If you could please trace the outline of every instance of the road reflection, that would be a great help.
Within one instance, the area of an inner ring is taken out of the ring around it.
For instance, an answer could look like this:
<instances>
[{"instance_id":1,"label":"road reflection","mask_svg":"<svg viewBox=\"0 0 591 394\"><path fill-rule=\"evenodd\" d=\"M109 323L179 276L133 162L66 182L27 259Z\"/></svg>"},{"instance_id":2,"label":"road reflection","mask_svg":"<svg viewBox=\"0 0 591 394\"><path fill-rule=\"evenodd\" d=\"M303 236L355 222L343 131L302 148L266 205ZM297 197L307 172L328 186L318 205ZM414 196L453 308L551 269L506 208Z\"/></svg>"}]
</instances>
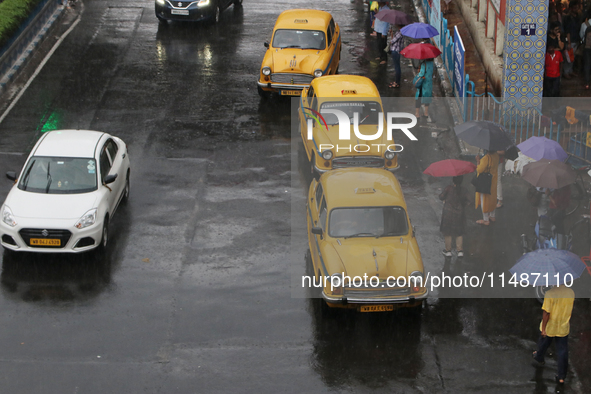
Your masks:
<instances>
[{"instance_id":1,"label":"road reflection","mask_svg":"<svg viewBox=\"0 0 591 394\"><path fill-rule=\"evenodd\" d=\"M410 309L404 309L388 313L361 313L344 310L328 310L321 304L325 301L317 299L309 299L309 310L312 316L314 338L312 367L329 387L357 386L361 384L370 388L381 387L391 381L414 380L423 368L423 363L419 346L421 334L421 315Z\"/></svg>"},{"instance_id":2,"label":"road reflection","mask_svg":"<svg viewBox=\"0 0 591 394\"><path fill-rule=\"evenodd\" d=\"M96 297L111 284L112 278L111 260L108 253L88 253L77 255L22 253L13 253L4 251L0 281L2 291L6 297L14 298L29 302L51 301L58 302L87 300Z\"/></svg>"}]
</instances>

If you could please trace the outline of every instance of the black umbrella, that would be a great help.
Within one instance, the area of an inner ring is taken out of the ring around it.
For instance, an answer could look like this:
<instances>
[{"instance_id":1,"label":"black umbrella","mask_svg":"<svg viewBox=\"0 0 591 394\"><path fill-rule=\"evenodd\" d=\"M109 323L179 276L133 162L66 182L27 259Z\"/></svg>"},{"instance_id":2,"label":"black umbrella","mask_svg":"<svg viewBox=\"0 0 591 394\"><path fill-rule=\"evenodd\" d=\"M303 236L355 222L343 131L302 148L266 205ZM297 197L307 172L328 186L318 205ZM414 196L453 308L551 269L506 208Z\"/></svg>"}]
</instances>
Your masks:
<instances>
[{"instance_id":1,"label":"black umbrella","mask_svg":"<svg viewBox=\"0 0 591 394\"><path fill-rule=\"evenodd\" d=\"M501 151L505 150L515 144L512 137L500 124L488 121L469 121L454 127L457 137L471 145L490 151Z\"/></svg>"}]
</instances>

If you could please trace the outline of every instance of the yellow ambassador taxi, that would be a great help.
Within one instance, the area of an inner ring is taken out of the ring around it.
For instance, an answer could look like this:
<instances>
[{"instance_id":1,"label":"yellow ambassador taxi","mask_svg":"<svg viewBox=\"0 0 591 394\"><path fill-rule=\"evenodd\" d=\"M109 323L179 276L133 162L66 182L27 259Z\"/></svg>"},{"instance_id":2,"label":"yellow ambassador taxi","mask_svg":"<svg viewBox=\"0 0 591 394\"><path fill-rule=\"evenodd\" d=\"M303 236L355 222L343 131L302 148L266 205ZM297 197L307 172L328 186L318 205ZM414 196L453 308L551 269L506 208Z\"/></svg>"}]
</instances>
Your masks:
<instances>
[{"instance_id":1,"label":"yellow ambassador taxi","mask_svg":"<svg viewBox=\"0 0 591 394\"><path fill-rule=\"evenodd\" d=\"M307 215L308 237L313 277L303 285L322 289L321 295L329 307L354 308L362 312L389 311L399 307L418 307L429 294L424 281L424 267L415 235L408 216L405 200L398 181L392 173L383 169L351 168L330 171L311 183L307 201Z\"/></svg>"},{"instance_id":2,"label":"yellow ambassador taxi","mask_svg":"<svg viewBox=\"0 0 591 394\"><path fill-rule=\"evenodd\" d=\"M266 52L261 67L258 83L258 91L262 98L273 92L289 96L298 96L303 88L309 85L314 78L324 75L337 73L341 54L341 39L340 30L330 13L324 11L305 9L296 9L286 11L280 14L275 25L270 43L265 42Z\"/></svg>"},{"instance_id":3,"label":"yellow ambassador taxi","mask_svg":"<svg viewBox=\"0 0 591 394\"><path fill-rule=\"evenodd\" d=\"M384 168L392 171L399 168L397 153L399 148L392 140L388 140L385 130L387 124L379 91L373 82L367 77L351 75L334 75L317 78L302 92L299 111L299 128L306 153L314 171L322 173L332 169L354 167L369 167ZM340 110L350 119L349 140L341 140L340 135L339 120L337 115L326 111ZM382 134L372 140L364 140L356 136L355 129L366 138L376 135L380 124L380 116L382 123ZM358 117L355 125L355 116Z\"/></svg>"}]
</instances>

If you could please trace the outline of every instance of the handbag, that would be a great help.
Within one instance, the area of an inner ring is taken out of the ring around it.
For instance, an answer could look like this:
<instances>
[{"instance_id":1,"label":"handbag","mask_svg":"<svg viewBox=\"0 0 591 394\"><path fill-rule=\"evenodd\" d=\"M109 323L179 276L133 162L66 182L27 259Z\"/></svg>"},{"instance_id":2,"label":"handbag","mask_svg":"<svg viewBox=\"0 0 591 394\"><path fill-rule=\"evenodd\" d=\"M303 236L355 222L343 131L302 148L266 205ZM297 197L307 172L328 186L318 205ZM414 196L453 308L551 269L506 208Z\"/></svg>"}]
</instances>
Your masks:
<instances>
[{"instance_id":1,"label":"handbag","mask_svg":"<svg viewBox=\"0 0 591 394\"><path fill-rule=\"evenodd\" d=\"M490 172L490 168L487 168L487 171L479 174L474 177L471 182L476 188L476 192L484 194L491 194L491 188L493 176Z\"/></svg>"}]
</instances>

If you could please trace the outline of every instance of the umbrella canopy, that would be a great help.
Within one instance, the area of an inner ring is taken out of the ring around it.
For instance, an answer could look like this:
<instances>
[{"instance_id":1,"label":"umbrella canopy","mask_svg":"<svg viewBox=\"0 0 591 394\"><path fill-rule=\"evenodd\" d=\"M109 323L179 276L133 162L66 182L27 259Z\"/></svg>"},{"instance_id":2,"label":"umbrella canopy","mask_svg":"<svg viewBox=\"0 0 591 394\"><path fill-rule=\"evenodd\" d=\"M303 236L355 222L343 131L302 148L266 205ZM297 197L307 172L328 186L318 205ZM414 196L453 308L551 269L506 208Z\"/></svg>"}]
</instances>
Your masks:
<instances>
[{"instance_id":1,"label":"umbrella canopy","mask_svg":"<svg viewBox=\"0 0 591 394\"><path fill-rule=\"evenodd\" d=\"M513 139L509 133L500 125L496 123L488 121L469 121L456 126L454 129L458 138L459 138L471 145L490 151L500 151L505 150L514 144Z\"/></svg>"},{"instance_id":2,"label":"umbrella canopy","mask_svg":"<svg viewBox=\"0 0 591 394\"><path fill-rule=\"evenodd\" d=\"M420 23L416 22L418 23L413 23L401 29L401 33L407 37L416 38L430 38L439 35L437 29L429 24L424 23Z\"/></svg>"},{"instance_id":3,"label":"umbrella canopy","mask_svg":"<svg viewBox=\"0 0 591 394\"><path fill-rule=\"evenodd\" d=\"M566 161L568 155L559 143L542 136L543 137L534 137L529 138L517 146L523 154L535 160L545 159L552 160Z\"/></svg>"},{"instance_id":4,"label":"umbrella canopy","mask_svg":"<svg viewBox=\"0 0 591 394\"><path fill-rule=\"evenodd\" d=\"M443 177L458 176L474 172L476 168L474 164L463 160L447 159L448 160L443 160L432 163L423 173L429 175L436 177Z\"/></svg>"},{"instance_id":5,"label":"umbrella canopy","mask_svg":"<svg viewBox=\"0 0 591 394\"><path fill-rule=\"evenodd\" d=\"M409 15L401 11L388 9L383 9L374 16L381 21L396 25L407 25L413 23L413 18Z\"/></svg>"},{"instance_id":6,"label":"umbrella canopy","mask_svg":"<svg viewBox=\"0 0 591 394\"><path fill-rule=\"evenodd\" d=\"M414 43L409 45L400 52L404 57L414 59L431 59L436 57L440 55L441 51L435 46L431 44L425 43Z\"/></svg>"},{"instance_id":7,"label":"umbrella canopy","mask_svg":"<svg viewBox=\"0 0 591 394\"><path fill-rule=\"evenodd\" d=\"M554 189L558 189L576 182L576 174L573 169L569 165L557 160L552 160L542 159L536 162L529 163L523 167L522 174L522 178L534 186Z\"/></svg>"},{"instance_id":8,"label":"umbrella canopy","mask_svg":"<svg viewBox=\"0 0 591 394\"><path fill-rule=\"evenodd\" d=\"M527 274L527 281L529 285L536 286L558 285L571 284L572 279L579 278L586 267L579 257L570 251L555 249L540 249L524 254L509 271L516 276L517 282L522 279L521 274Z\"/></svg>"}]
</instances>

